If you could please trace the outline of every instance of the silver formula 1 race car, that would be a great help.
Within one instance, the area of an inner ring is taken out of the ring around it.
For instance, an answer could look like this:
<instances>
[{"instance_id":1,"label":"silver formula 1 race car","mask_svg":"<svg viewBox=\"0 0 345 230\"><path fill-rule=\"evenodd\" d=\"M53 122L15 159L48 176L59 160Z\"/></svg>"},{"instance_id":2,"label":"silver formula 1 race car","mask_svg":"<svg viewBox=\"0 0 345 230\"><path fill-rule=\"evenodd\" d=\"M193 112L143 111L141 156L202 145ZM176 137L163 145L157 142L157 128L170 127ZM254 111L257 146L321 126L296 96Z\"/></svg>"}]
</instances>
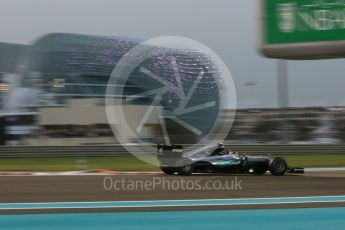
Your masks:
<instances>
[{"instance_id":1,"label":"silver formula 1 race car","mask_svg":"<svg viewBox=\"0 0 345 230\"><path fill-rule=\"evenodd\" d=\"M190 175L195 172L200 173L228 173L251 174L261 175L266 173L268 171L273 175L278 176L282 176L287 173L294 174L304 174L304 168L289 168L287 163L283 158L279 157L272 158L267 155L251 155L225 150L223 144L217 144L215 145L210 145L190 153L183 153L183 146L179 145L171 145L173 146L161 145L157 145L158 152L157 154L161 169L165 173L171 175L177 173L180 175Z\"/></svg>"}]
</instances>

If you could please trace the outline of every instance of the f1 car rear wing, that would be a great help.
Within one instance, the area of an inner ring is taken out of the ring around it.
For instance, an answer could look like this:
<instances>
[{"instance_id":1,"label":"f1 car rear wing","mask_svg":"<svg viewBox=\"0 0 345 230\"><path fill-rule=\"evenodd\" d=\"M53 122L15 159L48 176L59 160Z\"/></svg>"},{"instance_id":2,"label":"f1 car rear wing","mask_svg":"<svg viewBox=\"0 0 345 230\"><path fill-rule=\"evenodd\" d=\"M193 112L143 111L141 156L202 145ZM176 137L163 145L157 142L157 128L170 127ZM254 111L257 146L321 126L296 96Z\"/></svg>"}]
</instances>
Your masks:
<instances>
[{"instance_id":1,"label":"f1 car rear wing","mask_svg":"<svg viewBox=\"0 0 345 230\"><path fill-rule=\"evenodd\" d=\"M158 144L157 147L157 157L159 161L160 161L162 165L175 165L177 160L181 158L183 155L183 146L181 145L164 145Z\"/></svg>"},{"instance_id":2,"label":"f1 car rear wing","mask_svg":"<svg viewBox=\"0 0 345 230\"><path fill-rule=\"evenodd\" d=\"M158 144L157 147L158 152L183 152L183 146L181 145L166 145Z\"/></svg>"}]
</instances>

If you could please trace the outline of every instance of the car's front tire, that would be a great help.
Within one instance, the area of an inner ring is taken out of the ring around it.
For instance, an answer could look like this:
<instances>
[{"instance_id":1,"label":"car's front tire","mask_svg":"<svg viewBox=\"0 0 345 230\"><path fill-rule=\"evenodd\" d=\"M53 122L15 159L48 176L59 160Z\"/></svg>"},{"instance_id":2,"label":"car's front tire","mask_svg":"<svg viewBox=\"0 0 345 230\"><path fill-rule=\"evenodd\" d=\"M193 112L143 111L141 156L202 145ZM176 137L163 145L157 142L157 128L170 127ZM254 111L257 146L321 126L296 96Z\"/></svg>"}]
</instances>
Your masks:
<instances>
[{"instance_id":1,"label":"car's front tire","mask_svg":"<svg viewBox=\"0 0 345 230\"><path fill-rule=\"evenodd\" d=\"M161 166L160 168L162 172L163 171L165 174L169 175L173 175L176 171L176 168L172 167Z\"/></svg>"},{"instance_id":2,"label":"car's front tire","mask_svg":"<svg viewBox=\"0 0 345 230\"><path fill-rule=\"evenodd\" d=\"M283 158L278 157L273 159L269 162L269 170L271 173L272 174L276 176L284 176L288 169L288 166L286 162Z\"/></svg>"}]
</instances>

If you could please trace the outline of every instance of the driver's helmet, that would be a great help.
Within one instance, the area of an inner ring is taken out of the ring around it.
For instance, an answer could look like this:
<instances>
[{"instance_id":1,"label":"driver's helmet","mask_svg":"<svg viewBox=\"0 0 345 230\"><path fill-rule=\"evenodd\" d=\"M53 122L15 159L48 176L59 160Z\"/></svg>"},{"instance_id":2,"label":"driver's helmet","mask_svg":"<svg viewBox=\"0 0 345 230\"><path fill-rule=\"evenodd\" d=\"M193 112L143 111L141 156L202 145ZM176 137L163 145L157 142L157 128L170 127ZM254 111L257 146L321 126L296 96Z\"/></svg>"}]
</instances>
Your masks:
<instances>
[{"instance_id":1,"label":"driver's helmet","mask_svg":"<svg viewBox=\"0 0 345 230\"><path fill-rule=\"evenodd\" d=\"M223 143L219 142L218 144L217 142L217 148L222 151L224 150L224 146Z\"/></svg>"}]
</instances>

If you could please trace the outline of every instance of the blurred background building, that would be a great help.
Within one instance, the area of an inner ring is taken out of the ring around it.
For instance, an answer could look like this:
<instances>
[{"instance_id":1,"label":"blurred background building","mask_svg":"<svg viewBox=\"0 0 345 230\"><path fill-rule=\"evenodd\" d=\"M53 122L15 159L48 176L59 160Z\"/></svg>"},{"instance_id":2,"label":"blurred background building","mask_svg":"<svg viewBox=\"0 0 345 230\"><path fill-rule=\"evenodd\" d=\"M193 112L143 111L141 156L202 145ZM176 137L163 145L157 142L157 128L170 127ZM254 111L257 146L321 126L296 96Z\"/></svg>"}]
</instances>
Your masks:
<instances>
[{"instance_id":1,"label":"blurred background building","mask_svg":"<svg viewBox=\"0 0 345 230\"><path fill-rule=\"evenodd\" d=\"M6 96L9 89L9 86L14 77L13 78L13 73L17 72L16 71L17 63L19 59L23 54L27 46L14 44L4 43L0 43L0 108L3 108L7 100Z\"/></svg>"},{"instance_id":2,"label":"blurred background building","mask_svg":"<svg viewBox=\"0 0 345 230\"><path fill-rule=\"evenodd\" d=\"M116 143L105 116L104 105L104 97L109 77L117 62L132 48L140 42L140 40L119 37L113 38L59 33L61 34L49 34L42 37L31 46L0 43L0 71L1 123L5 125L2 137L2 144L44 145L112 144ZM227 138L230 143L335 143L345 140L345 107L299 107L297 108L247 108L238 110L233 127ZM158 118L152 118L151 124L144 133L148 136L159 136ZM184 68L189 71L199 71L198 67L192 63L193 69L190 65ZM228 119L234 112L224 111L224 119ZM140 108L138 104L136 115L141 116ZM119 95L111 95L115 98Z\"/></svg>"},{"instance_id":3,"label":"blurred background building","mask_svg":"<svg viewBox=\"0 0 345 230\"><path fill-rule=\"evenodd\" d=\"M63 138L87 137L92 136L92 141L88 140L83 141L89 144L95 142L95 136L113 136L105 119L104 99L109 78L116 64L129 50L138 44L139 40L119 37L115 38L70 34L57 33L43 36L32 45L27 47L12 63L13 67L9 88L5 90L5 99L4 110L7 123L8 143L17 144L39 143L32 140L39 137L42 144L53 144L58 142L52 140L52 136ZM174 70L167 67L170 60L168 56L172 56L178 60L181 73L184 77L184 83L190 86L201 70L200 64L212 66L199 52L181 51L166 49L161 53L157 53L153 60L144 63L161 75L169 78ZM124 90L124 94L133 95L141 88L147 90L157 85L156 81L150 81L141 73L136 72L135 77L130 79ZM91 122L85 112L99 114L99 111L91 110L94 101L88 99L101 99L103 106L97 107L101 111L100 120ZM153 131L155 138L163 134L157 131L156 123L152 117L153 123L148 125L152 131L143 131L143 138L152 143ZM211 88L216 84L206 79L200 83L204 88L204 92L208 90L208 96L214 95L216 91ZM187 140L188 136L180 137L179 133L184 127L175 129L174 137L181 141ZM138 120L139 116L143 117L142 109L138 105L133 113L137 115L131 119ZM198 117L193 115L188 118L198 123L199 127L207 123L207 118L200 122ZM135 98L130 102L139 105L147 103L145 99ZM166 104L174 104L175 95L167 95ZM208 66L206 74L213 74L216 70ZM116 140L108 138L104 143L116 143ZM124 95L106 95L115 98L122 98ZM84 111L80 108L89 108L91 111ZM213 113L209 112L207 116L211 118ZM46 114L52 114L48 120ZM124 87L113 85L109 87ZM89 130L86 133L80 130Z\"/></svg>"}]
</instances>

